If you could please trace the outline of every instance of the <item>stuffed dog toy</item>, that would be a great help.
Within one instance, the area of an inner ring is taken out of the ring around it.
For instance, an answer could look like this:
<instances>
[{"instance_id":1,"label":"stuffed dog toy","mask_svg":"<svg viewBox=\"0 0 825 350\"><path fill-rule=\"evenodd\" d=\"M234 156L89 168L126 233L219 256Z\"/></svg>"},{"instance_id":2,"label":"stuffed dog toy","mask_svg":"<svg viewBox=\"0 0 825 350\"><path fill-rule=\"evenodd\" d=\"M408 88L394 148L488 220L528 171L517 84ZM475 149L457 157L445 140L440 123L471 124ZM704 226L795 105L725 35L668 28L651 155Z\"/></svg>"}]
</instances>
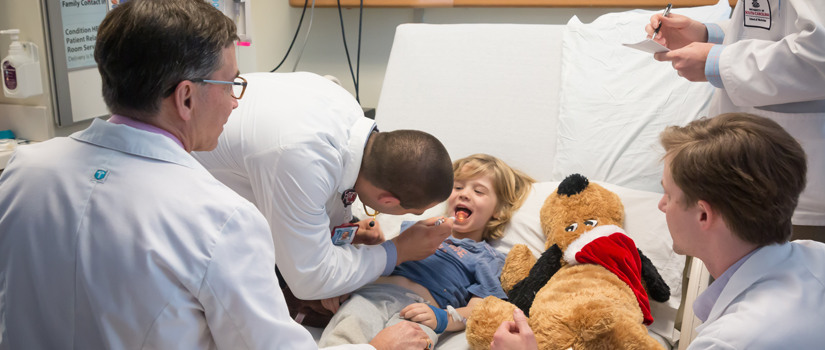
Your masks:
<instances>
[{"instance_id":1,"label":"stuffed dog toy","mask_svg":"<svg viewBox=\"0 0 825 350\"><path fill-rule=\"evenodd\" d=\"M556 191L547 198L541 210L542 229L546 237L546 250L537 261L525 245L516 245L508 255L501 276L502 287L507 291L509 302L493 297L488 297L475 307L467 323L466 336L472 349L489 349L495 331L503 321L513 320L513 309L519 307L528 317L528 322L535 335L539 349L661 349L661 345L649 336L645 326L653 322L648 301L648 291L654 300L663 302L670 298L670 290L653 265L636 247L634 241L623 232L624 209L618 195L578 174L572 174L560 183Z\"/></svg>"}]
</instances>

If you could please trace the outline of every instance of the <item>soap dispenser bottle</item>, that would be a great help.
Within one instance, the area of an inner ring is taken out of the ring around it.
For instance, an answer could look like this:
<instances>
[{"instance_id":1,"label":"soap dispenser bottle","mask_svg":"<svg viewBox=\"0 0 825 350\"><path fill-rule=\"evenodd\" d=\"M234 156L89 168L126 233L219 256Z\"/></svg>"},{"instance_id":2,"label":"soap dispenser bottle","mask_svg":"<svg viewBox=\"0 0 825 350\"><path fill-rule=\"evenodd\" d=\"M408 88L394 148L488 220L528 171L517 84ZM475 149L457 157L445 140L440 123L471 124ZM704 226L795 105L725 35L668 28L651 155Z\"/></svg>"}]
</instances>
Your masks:
<instances>
[{"instance_id":1,"label":"soap dispenser bottle","mask_svg":"<svg viewBox=\"0 0 825 350\"><path fill-rule=\"evenodd\" d=\"M3 79L3 92L6 97L15 98L24 98L36 95L42 94L42 86L38 47L34 44L30 42L20 42L18 38L20 32L18 29L0 30L0 34L7 34L11 35L12 42L9 48L9 55L3 58L1 63Z\"/></svg>"}]
</instances>

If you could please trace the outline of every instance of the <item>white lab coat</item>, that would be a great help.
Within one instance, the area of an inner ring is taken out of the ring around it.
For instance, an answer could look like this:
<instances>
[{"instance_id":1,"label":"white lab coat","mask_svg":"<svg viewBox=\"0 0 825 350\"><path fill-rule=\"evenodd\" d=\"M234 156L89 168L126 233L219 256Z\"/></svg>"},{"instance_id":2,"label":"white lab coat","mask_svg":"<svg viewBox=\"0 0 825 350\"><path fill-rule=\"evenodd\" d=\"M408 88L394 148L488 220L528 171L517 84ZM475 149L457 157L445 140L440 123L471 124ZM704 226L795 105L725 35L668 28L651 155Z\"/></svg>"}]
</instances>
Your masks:
<instances>
[{"instance_id":1,"label":"white lab coat","mask_svg":"<svg viewBox=\"0 0 825 350\"><path fill-rule=\"evenodd\" d=\"M698 335L689 346L690 350L701 349L821 349L825 343L823 328L825 324L825 244L812 241L795 241L787 244L766 246L756 252L733 274L711 310L707 320L697 328Z\"/></svg>"},{"instance_id":2,"label":"white lab coat","mask_svg":"<svg viewBox=\"0 0 825 350\"><path fill-rule=\"evenodd\" d=\"M311 73L253 73L244 75L249 84L245 95L225 126L216 149L209 152L195 152L194 156L218 179L257 205L269 222L275 247L278 268L294 294L303 299L320 299L345 294L374 280L383 273L388 261L386 251L381 246L333 246L331 239L331 228L349 221L352 216L350 207L345 207L341 199L343 192L353 187L360 168L364 148L369 135L375 126L373 121L365 117L359 104L345 89L322 77Z\"/></svg>"},{"instance_id":3,"label":"white lab coat","mask_svg":"<svg viewBox=\"0 0 825 350\"><path fill-rule=\"evenodd\" d=\"M777 122L799 141L807 154L808 162L807 186L800 199L793 221L796 225L825 225L825 127L825 0L771 0L770 4L771 20L770 29L744 26L745 10L743 1L739 1L733 11L731 19L719 24L725 34L723 45L727 45L719 57L719 72L725 89L717 89L711 101L708 114L712 116L727 112L747 112L771 118ZM769 1L761 0L763 10Z\"/></svg>"},{"instance_id":4,"label":"white lab coat","mask_svg":"<svg viewBox=\"0 0 825 350\"><path fill-rule=\"evenodd\" d=\"M272 267L275 259L267 223L254 206L213 178L200 164L168 137L96 119L88 129L68 137L18 148L0 180L0 349L141 349L213 349L262 348L310 349L316 346L307 330L291 320Z\"/></svg>"}]
</instances>

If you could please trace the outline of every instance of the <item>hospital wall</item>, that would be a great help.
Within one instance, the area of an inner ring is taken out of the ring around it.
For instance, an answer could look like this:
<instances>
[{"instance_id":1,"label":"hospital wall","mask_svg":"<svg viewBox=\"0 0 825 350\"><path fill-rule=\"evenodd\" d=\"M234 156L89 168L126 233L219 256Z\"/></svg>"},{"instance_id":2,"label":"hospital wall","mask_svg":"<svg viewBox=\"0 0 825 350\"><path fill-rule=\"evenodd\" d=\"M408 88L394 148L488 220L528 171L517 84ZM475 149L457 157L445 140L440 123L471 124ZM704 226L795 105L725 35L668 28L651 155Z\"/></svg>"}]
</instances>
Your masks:
<instances>
[{"instance_id":1,"label":"hospital wall","mask_svg":"<svg viewBox=\"0 0 825 350\"><path fill-rule=\"evenodd\" d=\"M396 28L400 23L507 23L564 24L575 14L586 23L605 13L620 10L616 8L372 8L365 8L364 13L360 60L360 100L363 107L375 107L377 103ZM298 65L295 64L304 41L310 19L310 9L305 17L303 27L289 56L278 72L308 71L337 77L352 94L356 93L343 46L337 8L315 8L312 20L312 27ZM302 9L290 7L287 0L247 0L252 9L252 46L237 48L239 67L242 73L272 70L284 56L294 35ZM11 99L0 94L0 105L44 106L49 119L34 126L49 136L65 136L89 126L90 120L59 128L54 121L54 93L50 90L48 61L45 55L45 36L41 0L0 0L0 29L21 28L21 40L32 41L40 47L43 94L25 99ZM359 10L355 8L342 10L347 41L354 70L356 64ZM9 37L4 35L0 40L0 56L8 55Z\"/></svg>"},{"instance_id":2,"label":"hospital wall","mask_svg":"<svg viewBox=\"0 0 825 350\"><path fill-rule=\"evenodd\" d=\"M59 129L54 121L53 93L50 89L49 72L46 56L45 30L43 24L40 0L0 0L0 29L9 29L16 28L21 30L20 40L33 42L39 47L41 67L41 81L43 88L43 94L22 99L7 98L0 92L0 104L7 105L40 106L46 107L46 122L32 117L26 127L40 129L34 133L39 135L44 134L50 137L66 135L86 127L88 123L80 123ZM10 36L4 34L0 39L0 56L5 57L8 53L8 49L11 42ZM6 125L4 118L12 118L2 112L0 116L0 125Z\"/></svg>"},{"instance_id":3,"label":"hospital wall","mask_svg":"<svg viewBox=\"0 0 825 350\"><path fill-rule=\"evenodd\" d=\"M590 22L603 13L627 10L615 8L378 8L365 8L363 12L363 28L361 42L360 86L359 93L361 104L365 107L375 107L377 103L396 28L400 23L510 23L541 24L565 24L574 14L584 22ZM257 71L270 71L281 61L294 35L302 9L290 7L287 0L251 0L253 45L248 48L239 48L239 64L242 72ZM351 93L355 92L343 44L337 8L315 8L310 35L296 70L336 76ZM342 9L347 42L354 69L357 46L359 8ZM288 58L278 71L288 72L293 70L298 51L304 40L311 10L307 9L302 29Z\"/></svg>"}]
</instances>

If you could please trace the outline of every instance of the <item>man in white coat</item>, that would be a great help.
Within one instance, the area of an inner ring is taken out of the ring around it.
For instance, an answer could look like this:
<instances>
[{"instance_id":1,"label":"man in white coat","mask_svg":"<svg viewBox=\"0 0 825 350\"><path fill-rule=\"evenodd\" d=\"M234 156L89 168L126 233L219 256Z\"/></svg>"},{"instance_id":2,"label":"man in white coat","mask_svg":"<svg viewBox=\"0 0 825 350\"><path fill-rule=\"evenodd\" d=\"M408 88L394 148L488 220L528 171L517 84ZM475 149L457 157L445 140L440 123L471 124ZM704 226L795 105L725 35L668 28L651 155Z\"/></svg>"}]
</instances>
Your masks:
<instances>
[{"instance_id":1,"label":"man in white coat","mask_svg":"<svg viewBox=\"0 0 825 350\"><path fill-rule=\"evenodd\" d=\"M370 227L367 219L361 221L353 242L334 242L332 235L336 228L352 221L351 205L356 196L367 206L379 212L388 214L421 213L446 199L452 193L453 179L452 162L444 146L432 135L414 130L379 131L374 120L365 117L359 104L347 90L323 77L310 73L245 73L251 88L226 125L215 151L194 153L195 158L217 178L255 204L268 220L275 245L277 266L291 292L299 299L316 300L343 295L392 272L396 266L406 261L423 259L433 254L437 248L451 233L452 219L436 227L435 218L421 222L386 242L378 226ZM299 310L294 300L290 311L306 325L323 327L332 315L319 302L299 304L317 306Z\"/></svg>"},{"instance_id":2,"label":"man in white coat","mask_svg":"<svg viewBox=\"0 0 825 350\"><path fill-rule=\"evenodd\" d=\"M212 177L188 152L213 149L232 109L236 108L246 86L238 74L233 42L237 39L234 23L203 0L130 0L109 12L99 27L95 55L102 78L104 98L113 115L108 121L95 120L88 129L72 135L18 148L0 179L0 349L175 349L256 348L310 349L316 346L310 334L290 318L273 269L276 257L266 221L255 206ZM373 345L354 345L350 347L368 349L424 349L429 338L414 324L409 322L374 338Z\"/></svg>"},{"instance_id":3,"label":"man in white coat","mask_svg":"<svg viewBox=\"0 0 825 350\"><path fill-rule=\"evenodd\" d=\"M730 19L720 23L701 23L676 13L664 18L661 14L653 15L645 30L651 34L661 23L661 28L654 40L668 47L672 51L654 54L656 60L672 62L679 75L691 81L707 81L717 88L709 108L709 116L730 112L752 113L773 119L799 141L808 156L808 184L801 196L793 218L794 225L817 226L805 228L825 234L825 156L821 153L825 146L825 43L825 0L747 0L737 2Z\"/></svg>"},{"instance_id":4,"label":"man in white coat","mask_svg":"<svg viewBox=\"0 0 825 350\"><path fill-rule=\"evenodd\" d=\"M806 165L805 154L798 142L773 120L745 113L728 113L709 119L700 119L683 127L671 126L661 134L661 142L666 152L662 184L665 192L658 206L665 213L675 252L696 257L704 263L714 280L693 304L694 313L704 323L697 328L698 334L688 349L820 349L825 342L822 326L825 322L825 244L813 241L788 241L792 230L791 217L805 183Z\"/></svg>"},{"instance_id":5,"label":"man in white coat","mask_svg":"<svg viewBox=\"0 0 825 350\"><path fill-rule=\"evenodd\" d=\"M819 349L825 342L825 333L821 330L825 321L825 244L813 241L788 241L792 228L791 218L806 180L806 155L798 142L772 119L744 113L729 113L694 121L683 127L671 126L660 135L666 153L662 184L664 193L658 208L665 213L675 252L701 259L715 280L692 305L695 314L703 323L687 349ZM535 350L537 346L533 332L520 310L514 310L514 321L503 322L495 333L491 348L495 350Z\"/></svg>"}]
</instances>

